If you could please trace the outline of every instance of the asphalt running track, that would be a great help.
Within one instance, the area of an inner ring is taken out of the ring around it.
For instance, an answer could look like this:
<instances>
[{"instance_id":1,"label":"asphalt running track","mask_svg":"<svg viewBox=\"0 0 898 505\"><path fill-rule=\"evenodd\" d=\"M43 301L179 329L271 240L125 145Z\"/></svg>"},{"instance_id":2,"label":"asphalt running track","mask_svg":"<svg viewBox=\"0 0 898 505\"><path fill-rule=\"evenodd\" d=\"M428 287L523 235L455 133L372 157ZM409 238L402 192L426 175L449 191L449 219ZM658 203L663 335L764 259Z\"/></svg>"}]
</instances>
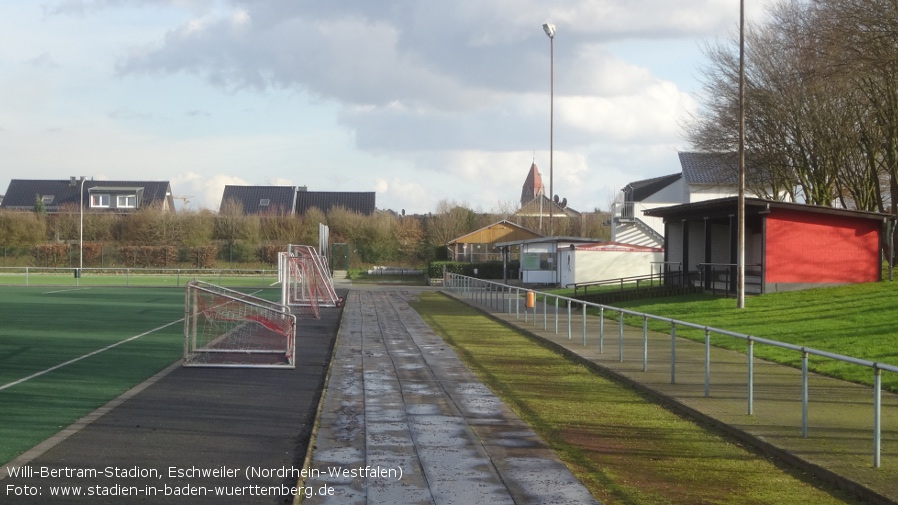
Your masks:
<instances>
[{"instance_id":1,"label":"asphalt running track","mask_svg":"<svg viewBox=\"0 0 898 505\"><path fill-rule=\"evenodd\" d=\"M23 465L34 474L0 479L0 504L116 504L293 503L293 495L281 493L302 483L300 494L315 494L303 503L441 503L597 503L536 435L477 379L406 303L418 290L373 288L350 291L345 309L322 309L322 319L304 321L297 342L296 370L189 368L173 367L151 384ZM330 382L325 396L314 451L307 451L325 380ZM79 489L81 497L60 496L64 490ZM331 354L335 361L328 376ZM301 480L303 469L311 476Z\"/></svg>"},{"instance_id":2,"label":"asphalt running track","mask_svg":"<svg viewBox=\"0 0 898 505\"><path fill-rule=\"evenodd\" d=\"M164 376L25 464L34 474L27 478L9 476L0 481L0 504L115 504L292 503L292 496L269 496L267 492L296 486L297 476L288 474L302 467L340 321L342 309L321 308L321 319L303 319L297 337L297 365L295 369L184 368L174 365ZM57 492L79 490L82 497L51 496L54 488ZM264 469L261 477L246 478L247 470ZM41 469L58 473L41 475Z\"/></svg>"}]
</instances>

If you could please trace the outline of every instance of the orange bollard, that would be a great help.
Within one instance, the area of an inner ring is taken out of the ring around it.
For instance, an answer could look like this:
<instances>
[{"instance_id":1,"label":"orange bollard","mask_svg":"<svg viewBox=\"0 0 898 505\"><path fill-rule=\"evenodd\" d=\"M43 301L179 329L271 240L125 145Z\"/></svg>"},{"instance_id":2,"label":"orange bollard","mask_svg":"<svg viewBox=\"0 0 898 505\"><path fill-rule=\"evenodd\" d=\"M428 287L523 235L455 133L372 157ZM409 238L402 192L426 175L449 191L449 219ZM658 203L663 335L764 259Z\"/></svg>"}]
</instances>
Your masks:
<instances>
[{"instance_id":1,"label":"orange bollard","mask_svg":"<svg viewBox=\"0 0 898 505\"><path fill-rule=\"evenodd\" d=\"M528 291L526 295L526 308L530 309L534 308L535 302L535 293L532 291Z\"/></svg>"}]
</instances>

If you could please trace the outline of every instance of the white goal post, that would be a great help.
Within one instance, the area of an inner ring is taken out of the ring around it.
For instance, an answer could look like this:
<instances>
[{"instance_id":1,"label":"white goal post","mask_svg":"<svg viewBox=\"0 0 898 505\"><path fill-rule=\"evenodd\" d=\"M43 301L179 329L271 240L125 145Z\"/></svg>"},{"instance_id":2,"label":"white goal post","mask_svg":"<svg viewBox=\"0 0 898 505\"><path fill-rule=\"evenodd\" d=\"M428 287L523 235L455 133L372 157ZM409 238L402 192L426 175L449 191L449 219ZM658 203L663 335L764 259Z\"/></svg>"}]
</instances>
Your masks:
<instances>
[{"instance_id":1,"label":"white goal post","mask_svg":"<svg viewBox=\"0 0 898 505\"><path fill-rule=\"evenodd\" d=\"M279 254L279 280L282 284L282 304L291 307L308 307L314 316L319 318L319 307L337 307L342 305L342 300L338 297L334 287L332 276L324 259L313 246L301 245L288 245L288 251Z\"/></svg>"},{"instance_id":2,"label":"white goal post","mask_svg":"<svg viewBox=\"0 0 898 505\"><path fill-rule=\"evenodd\" d=\"M205 282L195 280L188 283L185 296L184 345L184 367L295 368L295 348L296 318L286 306L247 294Z\"/></svg>"}]
</instances>

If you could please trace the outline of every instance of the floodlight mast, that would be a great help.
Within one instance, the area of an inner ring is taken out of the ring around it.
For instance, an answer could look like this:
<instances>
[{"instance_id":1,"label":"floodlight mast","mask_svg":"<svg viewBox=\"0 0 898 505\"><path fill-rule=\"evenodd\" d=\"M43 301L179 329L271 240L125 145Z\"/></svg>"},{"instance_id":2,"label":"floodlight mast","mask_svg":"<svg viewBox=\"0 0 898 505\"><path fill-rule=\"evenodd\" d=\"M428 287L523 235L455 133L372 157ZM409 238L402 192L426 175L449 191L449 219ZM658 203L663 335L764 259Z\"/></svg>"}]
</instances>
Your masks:
<instances>
[{"instance_id":1,"label":"floodlight mast","mask_svg":"<svg viewBox=\"0 0 898 505\"><path fill-rule=\"evenodd\" d=\"M740 35L739 39L740 49L739 73L739 184L737 218L737 291L737 308L741 309L745 307L745 182L745 62L744 39L744 0L740 0Z\"/></svg>"},{"instance_id":2,"label":"floodlight mast","mask_svg":"<svg viewBox=\"0 0 898 505\"><path fill-rule=\"evenodd\" d=\"M556 31L555 25L551 23L546 23L542 25L546 34L550 39L550 164L549 169L550 173L549 210L549 237L554 235L553 227L554 199L553 174L554 129L554 38Z\"/></svg>"}]
</instances>

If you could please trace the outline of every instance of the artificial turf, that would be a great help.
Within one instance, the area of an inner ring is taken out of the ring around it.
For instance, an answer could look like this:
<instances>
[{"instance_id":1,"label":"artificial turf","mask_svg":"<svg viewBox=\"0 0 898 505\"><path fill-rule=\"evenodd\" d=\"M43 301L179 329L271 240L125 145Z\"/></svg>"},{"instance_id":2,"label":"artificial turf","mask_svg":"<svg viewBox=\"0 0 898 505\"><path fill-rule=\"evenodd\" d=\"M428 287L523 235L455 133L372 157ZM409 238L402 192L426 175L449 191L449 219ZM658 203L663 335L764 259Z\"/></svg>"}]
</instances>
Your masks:
<instances>
[{"instance_id":1,"label":"artificial turf","mask_svg":"<svg viewBox=\"0 0 898 505\"><path fill-rule=\"evenodd\" d=\"M0 463L8 461L181 358L183 351L183 325L179 321L184 317L184 288L14 287L0 287L0 428ZM267 290L261 294L270 298L278 296L277 290Z\"/></svg>"}]
</instances>

